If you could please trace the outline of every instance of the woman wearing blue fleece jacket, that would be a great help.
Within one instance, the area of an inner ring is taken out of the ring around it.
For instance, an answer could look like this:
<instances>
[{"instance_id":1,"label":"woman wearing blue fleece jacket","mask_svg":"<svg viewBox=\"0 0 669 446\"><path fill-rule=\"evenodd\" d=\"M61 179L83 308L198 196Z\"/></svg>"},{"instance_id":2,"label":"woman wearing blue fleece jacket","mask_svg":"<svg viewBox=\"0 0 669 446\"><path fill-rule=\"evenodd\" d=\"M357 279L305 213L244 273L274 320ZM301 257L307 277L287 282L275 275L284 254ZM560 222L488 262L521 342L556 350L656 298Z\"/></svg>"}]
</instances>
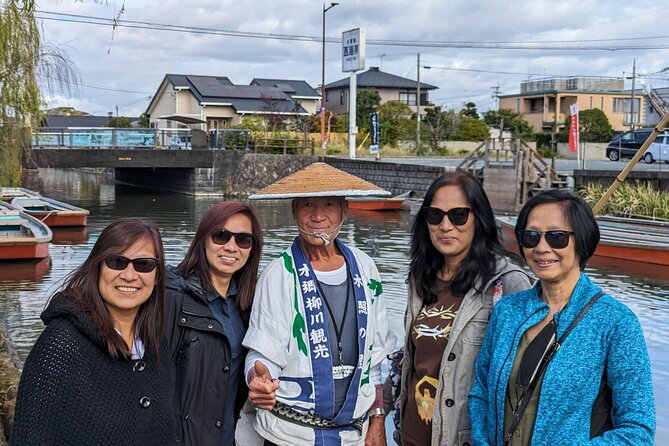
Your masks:
<instances>
[{"instance_id":1,"label":"woman wearing blue fleece jacket","mask_svg":"<svg viewBox=\"0 0 669 446\"><path fill-rule=\"evenodd\" d=\"M494 308L477 362L473 387L469 395L473 445L649 445L654 445L655 414L649 358L640 324L632 311L611 296L604 295L593 304L555 352L544 372L531 379L545 350L550 350L589 301L601 291L582 271L599 242L599 229L589 206L581 199L566 192L553 190L542 193L528 200L517 219L516 234L522 256L540 281L534 288L506 296ZM611 389L612 403L609 425L604 429L595 427L592 412L603 378ZM534 392L528 392L532 380L537 382ZM524 400L528 401L524 411L519 410Z\"/></svg>"}]
</instances>

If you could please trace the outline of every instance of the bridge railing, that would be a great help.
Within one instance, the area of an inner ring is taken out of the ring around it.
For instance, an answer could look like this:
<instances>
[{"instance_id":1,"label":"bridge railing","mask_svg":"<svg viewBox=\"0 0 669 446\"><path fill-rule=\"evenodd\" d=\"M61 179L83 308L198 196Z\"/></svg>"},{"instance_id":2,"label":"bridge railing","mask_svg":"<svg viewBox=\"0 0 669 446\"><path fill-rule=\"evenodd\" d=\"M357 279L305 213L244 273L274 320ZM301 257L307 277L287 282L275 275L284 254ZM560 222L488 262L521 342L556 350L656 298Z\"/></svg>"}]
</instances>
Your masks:
<instances>
[{"instance_id":1,"label":"bridge railing","mask_svg":"<svg viewBox=\"0 0 669 446\"><path fill-rule=\"evenodd\" d=\"M153 149L157 148L180 149L191 149L191 135L189 129L115 128L72 128L44 128L34 131L32 137L32 144L33 148L104 148L144 148Z\"/></svg>"}]
</instances>

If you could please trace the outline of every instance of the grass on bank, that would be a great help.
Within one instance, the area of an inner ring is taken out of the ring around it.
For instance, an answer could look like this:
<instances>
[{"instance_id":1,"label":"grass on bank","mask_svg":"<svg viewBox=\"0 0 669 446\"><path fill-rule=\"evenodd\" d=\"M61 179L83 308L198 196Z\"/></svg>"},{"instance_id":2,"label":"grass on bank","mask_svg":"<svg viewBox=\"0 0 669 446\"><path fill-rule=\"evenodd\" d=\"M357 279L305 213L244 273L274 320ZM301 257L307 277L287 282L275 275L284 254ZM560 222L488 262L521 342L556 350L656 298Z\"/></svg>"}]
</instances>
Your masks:
<instances>
[{"instance_id":1,"label":"grass on bank","mask_svg":"<svg viewBox=\"0 0 669 446\"><path fill-rule=\"evenodd\" d=\"M656 190L647 182L641 183L623 183L612 196L602 211L602 214L612 214L629 217L634 216L643 216L658 219L669 220L669 193ZM604 194L607 188L601 185L595 185L591 184L581 189L578 193L593 207Z\"/></svg>"}]
</instances>

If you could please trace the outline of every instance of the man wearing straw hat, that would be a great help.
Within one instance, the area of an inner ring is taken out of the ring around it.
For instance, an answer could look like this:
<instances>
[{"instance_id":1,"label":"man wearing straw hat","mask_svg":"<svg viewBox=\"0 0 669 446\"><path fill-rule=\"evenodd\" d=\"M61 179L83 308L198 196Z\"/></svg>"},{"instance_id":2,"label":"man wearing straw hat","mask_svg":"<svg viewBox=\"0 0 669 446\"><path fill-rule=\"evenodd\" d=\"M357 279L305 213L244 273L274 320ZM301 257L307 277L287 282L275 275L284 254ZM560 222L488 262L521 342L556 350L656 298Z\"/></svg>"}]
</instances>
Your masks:
<instances>
[{"instance_id":1,"label":"man wearing straw hat","mask_svg":"<svg viewBox=\"0 0 669 446\"><path fill-rule=\"evenodd\" d=\"M263 189L250 199L292 199L292 210L299 233L291 246L265 268L258 281L248 331L242 343L251 350L245 362L250 401L259 409L253 425L268 445L386 445L380 364L393 349L395 341L389 330L379 273L371 258L356 248L347 246L337 238L347 211L346 196L390 195L389 193L368 182L323 163L315 163Z\"/></svg>"}]
</instances>

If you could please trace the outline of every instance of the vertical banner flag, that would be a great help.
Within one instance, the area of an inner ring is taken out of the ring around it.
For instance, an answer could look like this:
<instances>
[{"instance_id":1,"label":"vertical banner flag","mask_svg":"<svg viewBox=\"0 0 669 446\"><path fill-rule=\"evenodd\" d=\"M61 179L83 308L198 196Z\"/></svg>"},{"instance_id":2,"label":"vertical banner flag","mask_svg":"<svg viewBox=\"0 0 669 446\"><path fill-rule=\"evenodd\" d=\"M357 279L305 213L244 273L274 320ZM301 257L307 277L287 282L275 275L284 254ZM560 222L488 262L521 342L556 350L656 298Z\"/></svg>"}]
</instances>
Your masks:
<instances>
[{"instance_id":1,"label":"vertical banner flag","mask_svg":"<svg viewBox=\"0 0 669 446\"><path fill-rule=\"evenodd\" d=\"M573 153L578 151L579 141L579 131L578 108L578 104L574 104L570 105L571 121L570 125L569 138L569 151Z\"/></svg>"},{"instance_id":2,"label":"vertical banner flag","mask_svg":"<svg viewBox=\"0 0 669 446\"><path fill-rule=\"evenodd\" d=\"M370 151L371 154L377 154L379 151L379 138L380 134L379 127L379 112L374 112L370 114L371 118L370 133L371 134Z\"/></svg>"}]
</instances>

